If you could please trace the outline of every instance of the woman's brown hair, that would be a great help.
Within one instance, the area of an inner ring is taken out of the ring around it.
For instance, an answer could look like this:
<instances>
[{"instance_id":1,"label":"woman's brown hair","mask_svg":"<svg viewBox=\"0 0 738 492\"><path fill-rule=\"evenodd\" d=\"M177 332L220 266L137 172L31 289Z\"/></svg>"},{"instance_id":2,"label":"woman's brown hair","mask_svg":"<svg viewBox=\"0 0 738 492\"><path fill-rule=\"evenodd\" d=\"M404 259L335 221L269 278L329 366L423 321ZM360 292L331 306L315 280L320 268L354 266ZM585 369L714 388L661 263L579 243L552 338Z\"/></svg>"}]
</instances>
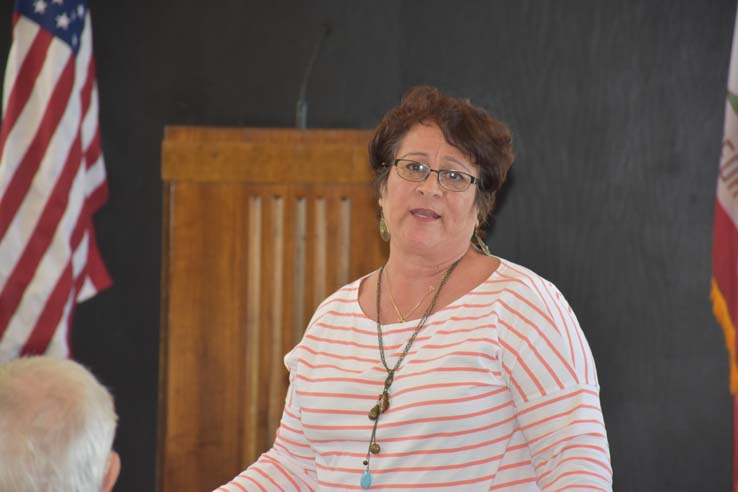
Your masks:
<instances>
[{"instance_id":1,"label":"woman's brown hair","mask_svg":"<svg viewBox=\"0 0 738 492\"><path fill-rule=\"evenodd\" d=\"M436 89L428 86L418 86L410 89L404 96L399 105L387 112L377 127L369 144L369 158L374 174L374 184L378 194L384 186L401 141L409 130L416 124L436 124L449 144L459 149L480 169L480 179L476 199L480 223L485 220L493 209L496 193L502 186L513 161L512 138L509 128L482 109L473 105L467 100L446 96Z\"/></svg>"}]
</instances>

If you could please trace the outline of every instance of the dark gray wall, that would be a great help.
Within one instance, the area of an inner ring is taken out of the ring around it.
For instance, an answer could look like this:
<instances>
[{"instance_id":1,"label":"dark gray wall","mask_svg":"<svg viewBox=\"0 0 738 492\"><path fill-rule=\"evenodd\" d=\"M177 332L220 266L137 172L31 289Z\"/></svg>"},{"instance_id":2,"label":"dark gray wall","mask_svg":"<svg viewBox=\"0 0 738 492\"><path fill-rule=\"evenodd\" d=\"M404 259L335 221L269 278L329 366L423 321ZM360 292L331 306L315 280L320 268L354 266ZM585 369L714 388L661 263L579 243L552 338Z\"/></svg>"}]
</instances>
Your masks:
<instances>
[{"instance_id":1,"label":"dark gray wall","mask_svg":"<svg viewBox=\"0 0 738 492\"><path fill-rule=\"evenodd\" d=\"M311 127L371 128L410 84L430 84L485 106L511 125L516 135L514 178L488 240L494 253L532 268L558 285L576 311L596 357L618 491L730 491L731 403L727 382L728 366L721 333L711 315L708 299L712 213L735 2L730 0L504 2L478 1L225 1L209 4L188 0L177 2L92 2L103 139L111 197L97 217L98 239L116 285L78 309L73 338L75 353L114 390L121 418L116 444L124 461L118 492L153 490L154 482L161 238L160 143L164 124L291 126L300 79L323 22L330 21L334 29L315 68L309 90ZM2 5L4 41L0 53L8 53L11 5Z\"/></svg>"}]
</instances>

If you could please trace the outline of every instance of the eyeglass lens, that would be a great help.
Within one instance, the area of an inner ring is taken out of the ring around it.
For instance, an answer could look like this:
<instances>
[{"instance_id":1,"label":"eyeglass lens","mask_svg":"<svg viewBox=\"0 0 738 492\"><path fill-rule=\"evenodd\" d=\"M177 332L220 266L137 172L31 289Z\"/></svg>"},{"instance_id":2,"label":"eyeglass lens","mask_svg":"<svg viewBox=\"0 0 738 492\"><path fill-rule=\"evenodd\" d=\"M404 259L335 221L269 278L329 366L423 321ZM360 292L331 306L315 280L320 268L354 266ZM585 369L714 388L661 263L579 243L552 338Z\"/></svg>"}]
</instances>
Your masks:
<instances>
[{"instance_id":1,"label":"eyeglass lens","mask_svg":"<svg viewBox=\"0 0 738 492\"><path fill-rule=\"evenodd\" d=\"M412 181L424 181L432 171L438 175L438 182L442 187L451 191L464 191L471 185L471 181L470 177L461 172L453 170L433 170L427 165L422 163L409 160L398 160L396 166L400 177Z\"/></svg>"}]
</instances>

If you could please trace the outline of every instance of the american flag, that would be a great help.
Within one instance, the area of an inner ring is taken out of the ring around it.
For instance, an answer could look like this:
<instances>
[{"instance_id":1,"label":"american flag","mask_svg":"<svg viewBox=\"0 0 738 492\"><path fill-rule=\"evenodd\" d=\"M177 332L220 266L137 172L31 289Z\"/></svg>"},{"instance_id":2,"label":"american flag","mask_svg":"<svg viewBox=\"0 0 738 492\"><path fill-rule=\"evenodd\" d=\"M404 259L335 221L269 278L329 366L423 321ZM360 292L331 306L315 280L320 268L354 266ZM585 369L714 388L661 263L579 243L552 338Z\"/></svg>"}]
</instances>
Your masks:
<instances>
[{"instance_id":1,"label":"american flag","mask_svg":"<svg viewBox=\"0 0 738 492\"><path fill-rule=\"evenodd\" d=\"M91 20L85 0L16 0L13 20L13 41L8 57L3 89L3 118L0 133L0 362L23 355L46 354L63 357L70 357L69 334L75 305L110 285L110 278L99 254L93 231L92 214L107 200L107 187L98 126L98 102L92 46Z\"/></svg>"}]
</instances>

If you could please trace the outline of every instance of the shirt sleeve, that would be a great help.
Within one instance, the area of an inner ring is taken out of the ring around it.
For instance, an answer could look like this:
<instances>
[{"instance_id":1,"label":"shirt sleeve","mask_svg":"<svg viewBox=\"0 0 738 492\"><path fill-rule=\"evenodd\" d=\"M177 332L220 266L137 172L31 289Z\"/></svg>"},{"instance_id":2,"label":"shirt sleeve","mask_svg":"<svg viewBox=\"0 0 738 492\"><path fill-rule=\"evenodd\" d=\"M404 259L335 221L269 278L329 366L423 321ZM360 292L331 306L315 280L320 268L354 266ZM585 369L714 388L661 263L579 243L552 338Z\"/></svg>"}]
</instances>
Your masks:
<instances>
[{"instance_id":1,"label":"shirt sleeve","mask_svg":"<svg viewBox=\"0 0 738 492\"><path fill-rule=\"evenodd\" d=\"M227 484L218 488L215 492L313 492L316 487L315 457L311 447L305 438L301 421L301 410L296 396L295 385L297 366L294 350L284 358L290 373L290 382L281 419L272 448L260 456L258 460Z\"/></svg>"},{"instance_id":2,"label":"shirt sleeve","mask_svg":"<svg viewBox=\"0 0 738 492\"><path fill-rule=\"evenodd\" d=\"M505 305L506 315L500 319L500 337L502 372L513 395L519 429L527 441L538 486L542 491L612 491L612 473L607 437L599 397L599 387L593 358L586 340L573 312L559 291L550 282L542 280L532 285L528 295L517 295L514 300Z\"/></svg>"}]
</instances>

